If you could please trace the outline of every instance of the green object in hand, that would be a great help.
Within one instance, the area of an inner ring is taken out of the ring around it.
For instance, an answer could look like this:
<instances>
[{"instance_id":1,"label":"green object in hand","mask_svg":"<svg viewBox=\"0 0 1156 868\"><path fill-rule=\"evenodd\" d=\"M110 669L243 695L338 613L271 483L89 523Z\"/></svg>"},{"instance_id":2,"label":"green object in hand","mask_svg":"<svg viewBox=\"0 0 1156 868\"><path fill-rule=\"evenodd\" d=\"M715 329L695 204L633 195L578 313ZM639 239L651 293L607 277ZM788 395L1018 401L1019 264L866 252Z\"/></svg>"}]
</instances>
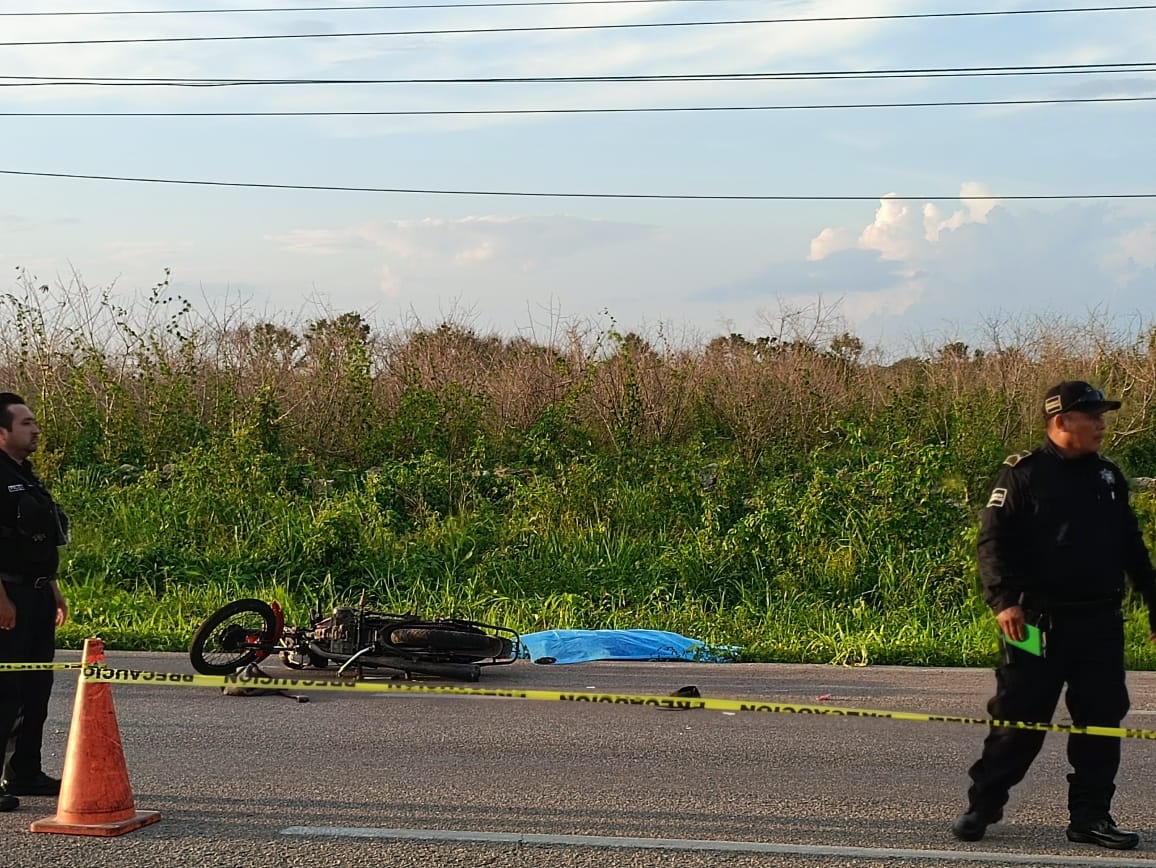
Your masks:
<instances>
[{"instance_id":1,"label":"green object in hand","mask_svg":"<svg viewBox=\"0 0 1156 868\"><path fill-rule=\"evenodd\" d=\"M1021 649L1036 656L1042 656L1043 648L1042 632L1037 626L1029 624L1025 624L1025 638L1019 641L1011 639L1004 634L1003 641L1007 644Z\"/></svg>"}]
</instances>

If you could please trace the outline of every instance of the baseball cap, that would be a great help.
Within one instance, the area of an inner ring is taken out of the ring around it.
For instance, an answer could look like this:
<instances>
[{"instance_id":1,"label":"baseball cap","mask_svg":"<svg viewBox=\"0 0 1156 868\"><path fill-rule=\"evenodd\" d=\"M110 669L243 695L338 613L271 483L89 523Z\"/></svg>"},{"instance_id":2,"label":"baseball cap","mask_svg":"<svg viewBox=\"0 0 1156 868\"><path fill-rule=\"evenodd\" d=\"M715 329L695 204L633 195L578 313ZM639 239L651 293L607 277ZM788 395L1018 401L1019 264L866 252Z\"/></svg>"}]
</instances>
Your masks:
<instances>
[{"instance_id":1,"label":"baseball cap","mask_svg":"<svg viewBox=\"0 0 1156 868\"><path fill-rule=\"evenodd\" d=\"M1102 391L1083 381L1064 381L1052 387L1045 393L1044 404L1045 417L1049 417L1074 410L1090 413L1101 413L1111 410L1118 410L1121 406L1121 401L1108 399Z\"/></svg>"}]
</instances>

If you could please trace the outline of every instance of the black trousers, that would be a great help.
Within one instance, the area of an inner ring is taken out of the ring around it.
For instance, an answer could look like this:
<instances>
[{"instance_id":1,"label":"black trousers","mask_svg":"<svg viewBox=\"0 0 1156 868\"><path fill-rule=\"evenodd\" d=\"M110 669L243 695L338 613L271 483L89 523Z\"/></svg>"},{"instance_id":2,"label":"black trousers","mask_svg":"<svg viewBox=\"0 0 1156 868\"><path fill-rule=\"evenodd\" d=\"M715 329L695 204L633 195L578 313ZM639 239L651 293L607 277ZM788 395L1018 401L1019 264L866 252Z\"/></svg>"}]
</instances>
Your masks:
<instances>
[{"instance_id":1,"label":"black trousers","mask_svg":"<svg viewBox=\"0 0 1156 868\"><path fill-rule=\"evenodd\" d=\"M1118 726L1130 707L1125 681L1123 616L1119 609L1106 607L1058 614L1027 613L1029 622L1039 623L1046 633L1046 656L1040 657L1006 645L1004 661L996 671L997 689L987 708L993 720L1051 723L1062 689L1067 685L1066 704L1074 725ZM970 768L969 807L994 817L1007 801L1010 788L1022 780L1042 746L1046 732L992 726L984 742L981 758ZM1092 822L1109 816L1121 752L1119 738L1069 734L1066 753L1073 772L1069 773L1069 812L1072 823Z\"/></svg>"},{"instance_id":2,"label":"black trousers","mask_svg":"<svg viewBox=\"0 0 1156 868\"><path fill-rule=\"evenodd\" d=\"M53 671L0 672L0 744L10 742L11 755L4 767L4 778L29 778L42 770L42 741L53 681ZM50 662L54 659L56 606L53 591L49 587L38 588L4 582L4 590L16 608L16 624L12 630L0 630L0 662Z\"/></svg>"}]
</instances>

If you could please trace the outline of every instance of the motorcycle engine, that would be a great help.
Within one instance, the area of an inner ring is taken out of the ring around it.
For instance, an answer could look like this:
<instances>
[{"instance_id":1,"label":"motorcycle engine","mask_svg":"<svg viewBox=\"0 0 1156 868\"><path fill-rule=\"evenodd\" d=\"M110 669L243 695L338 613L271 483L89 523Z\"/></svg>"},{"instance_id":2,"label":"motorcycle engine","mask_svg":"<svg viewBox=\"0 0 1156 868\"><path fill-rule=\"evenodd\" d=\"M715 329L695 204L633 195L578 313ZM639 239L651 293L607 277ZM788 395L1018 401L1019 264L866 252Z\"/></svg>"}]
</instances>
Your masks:
<instances>
[{"instance_id":1,"label":"motorcycle engine","mask_svg":"<svg viewBox=\"0 0 1156 868\"><path fill-rule=\"evenodd\" d=\"M351 655L360 650L357 633L357 612L352 608L336 608L330 617L319 623L315 629L315 641L323 647L336 654Z\"/></svg>"},{"instance_id":2,"label":"motorcycle engine","mask_svg":"<svg viewBox=\"0 0 1156 868\"><path fill-rule=\"evenodd\" d=\"M388 620L370 613L361 613L356 609L349 607L340 607L334 609L331 617L317 623L314 630L314 641L331 652L342 655L353 655L367 646L375 644L382 639L381 633L387 626Z\"/></svg>"}]
</instances>

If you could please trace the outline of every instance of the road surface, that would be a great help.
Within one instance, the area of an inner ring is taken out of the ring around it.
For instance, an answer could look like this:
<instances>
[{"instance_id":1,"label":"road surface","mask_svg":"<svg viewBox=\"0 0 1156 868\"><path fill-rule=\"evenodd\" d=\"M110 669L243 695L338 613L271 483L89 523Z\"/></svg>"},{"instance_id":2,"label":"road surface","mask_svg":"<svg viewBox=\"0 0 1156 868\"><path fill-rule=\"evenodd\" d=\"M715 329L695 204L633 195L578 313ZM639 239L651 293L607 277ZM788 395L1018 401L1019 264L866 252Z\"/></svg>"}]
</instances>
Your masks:
<instances>
[{"instance_id":1,"label":"road surface","mask_svg":"<svg viewBox=\"0 0 1156 868\"><path fill-rule=\"evenodd\" d=\"M1067 842L1064 736L1053 734L1001 823L981 843L961 844L948 833L951 820L963 806L967 770L986 731L981 726L862 718L672 710L586 703L404 694L314 693L307 704L279 696L229 697L207 688L116 684L111 688L137 809L161 811L161 822L113 839L30 833L29 822L55 813L54 799L25 798L19 811L0 815L0 867L114 868L183 865L210 868L356 868L360 866L765 866L1156 865L1156 743L1127 738L1114 813L1121 824L1144 835L1139 850L1122 854ZM522 663L486 669L479 687L661 695L695 684L703 696L981 717L994 680L990 670L625 662L548 666ZM62 767L78 673L58 672L46 742L46 769L58 775ZM1156 729L1156 673L1133 673L1129 679L1134 704L1126 726ZM111 665L144 671L193 672L184 655L108 652Z\"/></svg>"}]
</instances>

